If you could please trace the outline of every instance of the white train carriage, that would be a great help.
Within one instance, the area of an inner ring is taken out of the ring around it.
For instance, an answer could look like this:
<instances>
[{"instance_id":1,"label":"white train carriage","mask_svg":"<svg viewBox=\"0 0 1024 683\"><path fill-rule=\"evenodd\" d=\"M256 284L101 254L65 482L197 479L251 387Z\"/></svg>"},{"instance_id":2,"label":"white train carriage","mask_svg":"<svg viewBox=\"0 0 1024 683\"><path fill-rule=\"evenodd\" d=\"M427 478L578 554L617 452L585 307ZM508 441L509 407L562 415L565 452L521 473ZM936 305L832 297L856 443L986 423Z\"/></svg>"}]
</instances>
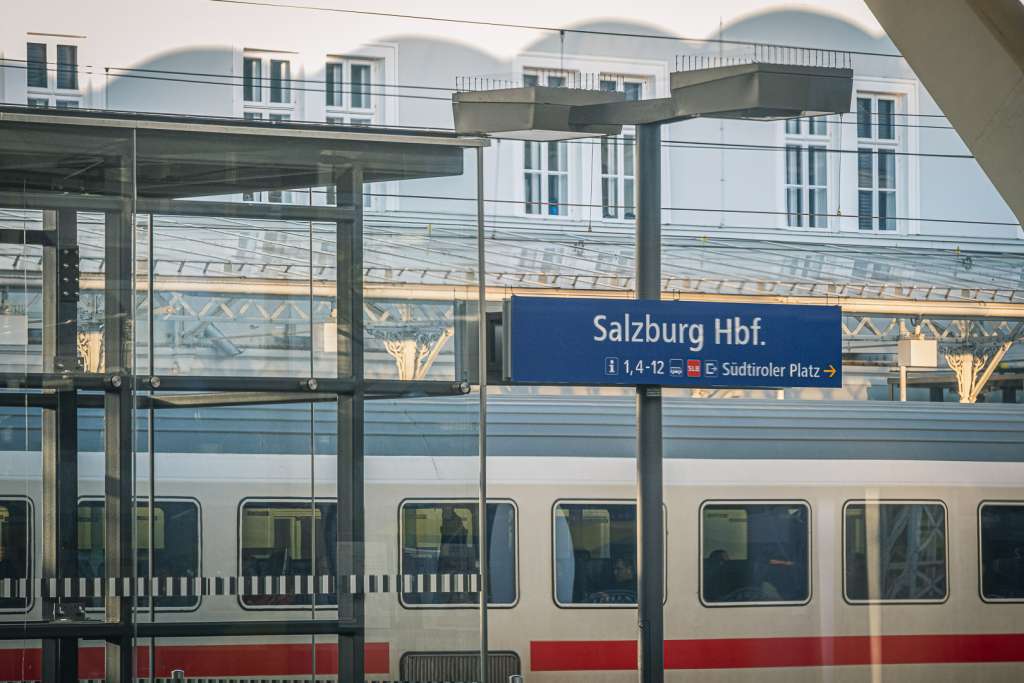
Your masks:
<instances>
[{"instance_id":1,"label":"white train carriage","mask_svg":"<svg viewBox=\"0 0 1024 683\"><path fill-rule=\"evenodd\" d=\"M666 594L665 621L667 679L716 681L1021 680L1024 670L1024 421L1014 406L666 400L665 435ZM522 672L528 681L630 681L636 678L635 471L632 402L623 398L519 398L500 394L490 403L490 640L492 681ZM211 621L328 618L337 607L328 586L276 578L334 575L334 473L329 412L317 414L318 456L309 456L309 409L268 409L188 411L158 424L153 547L155 574L165 578L221 577L206 593L169 588L153 605L156 620ZM366 434L366 586L366 679L413 681L470 680L480 623L472 582L477 570L475 418L467 400L423 400L368 404ZM335 673L336 640L319 635L311 648L309 637L173 639L158 641L153 656L157 678L182 668L189 679L306 680ZM38 576L40 472L31 423L5 440L25 444L4 454L0 508L5 577L31 561L30 576ZM102 576L100 453L90 452L81 461L80 567L83 577ZM8 643L0 653L0 680L38 680L38 642ZM0 600L8 620L41 619L39 601ZM86 646L82 658L82 678L100 677L103 658ZM140 496L148 491L148 455L139 454ZM142 670L148 671L148 642L140 641ZM148 557L148 538L140 536L140 558Z\"/></svg>"}]
</instances>

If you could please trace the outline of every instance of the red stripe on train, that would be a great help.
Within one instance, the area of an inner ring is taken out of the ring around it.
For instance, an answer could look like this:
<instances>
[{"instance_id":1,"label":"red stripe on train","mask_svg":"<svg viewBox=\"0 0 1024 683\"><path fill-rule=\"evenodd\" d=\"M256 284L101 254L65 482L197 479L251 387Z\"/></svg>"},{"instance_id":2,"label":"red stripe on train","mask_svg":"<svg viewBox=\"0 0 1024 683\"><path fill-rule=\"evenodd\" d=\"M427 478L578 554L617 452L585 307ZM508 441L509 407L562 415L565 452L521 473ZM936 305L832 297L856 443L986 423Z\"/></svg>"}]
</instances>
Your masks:
<instances>
[{"instance_id":1,"label":"red stripe on train","mask_svg":"<svg viewBox=\"0 0 1024 683\"><path fill-rule=\"evenodd\" d=\"M157 677L169 677L172 669L183 669L190 678L305 676L312 674L312 650L308 644L291 643L287 644L241 645L157 645L155 666ZM41 650L37 648L25 649L0 649L0 680L41 680ZM99 679L104 677L104 649L97 647L85 647L80 650L79 679ZM388 673L390 668L389 643L366 643L364 649L366 673ZM316 674L337 674L337 644L317 644L316 649ZM149 676L148 647L137 647L136 652L136 665L139 676Z\"/></svg>"},{"instance_id":2,"label":"red stripe on train","mask_svg":"<svg viewBox=\"0 0 1024 683\"><path fill-rule=\"evenodd\" d=\"M938 664L1024 661L1024 634L956 634L952 635L889 635L877 637L859 636L750 638L671 640L665 642L665 664L667 669L709 669L805 667L880 664ZM630 640L613 641L531 641L531 671L637 670L637 642Z\"/></svg>"}]
</instances>

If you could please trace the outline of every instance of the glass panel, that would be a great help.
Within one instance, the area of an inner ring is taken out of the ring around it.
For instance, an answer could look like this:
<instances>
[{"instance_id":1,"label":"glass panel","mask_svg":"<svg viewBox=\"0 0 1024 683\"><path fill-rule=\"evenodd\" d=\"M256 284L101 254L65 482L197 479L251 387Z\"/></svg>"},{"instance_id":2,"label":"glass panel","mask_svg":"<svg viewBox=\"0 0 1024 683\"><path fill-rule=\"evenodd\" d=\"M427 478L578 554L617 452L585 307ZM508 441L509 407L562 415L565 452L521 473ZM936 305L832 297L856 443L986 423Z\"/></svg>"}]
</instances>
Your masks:
<instances>
[{"instance_id":1,"label":"glass panel","mask_svg":"<svg viewBox=\"0 0 1024 683\"><path fill-rule=\"evenodd\" d=\"M884 601L941 601L947 596L945 509L940 503L855 503L847 505L845 512L845 555L844 564L846 597L853 601L879 600Z\"/></svg>"},{"instance_id":2,"label":"glass panel","mask_svg":"<svg viewBox=\"0 0 1024 683\"><path fill-rule=\"evenodd\" d=\"M27 100L27 105L30 107L47 107L49 104L48 98L43 97L45 98L28 97Z\"/></svg>"},{"instance_id":3,"label":"glass panel","mask_svg":"<svg viewBox=\"0 0 1024 683\"><path fill-rule=\"evenodd\" d=\"M741 603L804 602L810 598L810 541L809 508L803 504L715 504L703 506L702 519L701 552L703 560L701 585L703 602L708 603Z\"/></svg>"},{"instance_id":4,"label":"glass panel","mask_svg":"<svg viewBox=\"0 0 1024 683\"><path fill-rule=\"evenodd\" d=\"M858 192L858 228L861 230L873 230L873 193L869 190L862 190Z\"/></svg>"},{"instance_id":5,"label":"glass panel","mask_svg":"<svg viewBox=\"0 0 1024 683\"><path fill-rule=\"evenodd\" d=\"M626 101L637 101L642 99L642 83L636 82L624 82L624 90Z\"/></svg>"},{"instance_id":6,"label":"glass panel","mask_svg":"<svg viewBox=\"0 0 1024 683\"><path fill-rule=\"evenodd\" d=\"M891 191L878 191L878 214L879 230L896 230L896 193Z\"/></svg>"},{"instance_id":7,"label":"glass panel","mask_svg":"<svg viewBox=\"0 0 1024 683\"><path fill-rule=\"evenodd\" d=\"M869 148L860 148L858 151L858 187L863 188L872 188L874 180L873 175L873 151Z\"/></svg>"},{"instance_id":8,"label":"glass panel","mask_svg":"<svg viewBox=\"0 0 1024 683\"><path fill-rule=\"evenodd\" d=\"M290 103L291 99L290 92L290 62L282 60L270 60L270 101L274 103Z\"/></svg>"},{"instance_id":9,"label":"glass panel","mask_svg":"<svg viewBox=\"0 0 1024 683\"><path fill-rule=\"evenodd\" d=\"M524 87L536 86L539 84L538 80L538 76L535 74L523 74L523 83Z\"/></svg>"},{"instance_id":10,"label":"glass panel","mask_svg":"<svg viewBox=\"0 0 1024 683\"><path fill-rule=\"evenodd\" d=\"M61 109L79 109L79 102L76 100L56 100L56 108Z\"/></svg>"},{"instance_id":11,"label":"glass panel","mask_svg":"<svg viewBox=\"0 0 1024 683\"><path fill-rule=\"evenodd\" d=\"M57 89L78 89L77 54L77 47L68 45L57 45Z\"/></svg>"},{"instance_id":12,"label":"glass panel","mask_svg":"<svg viewBox=\"0 0 1024 683\"><path fill-rule=\"evenodd\" d=\"M240 568L242 577L255 577L257 586L270 586L269 594L244 596L240 598L244 606L252 607L274 607L312 605L312 595L305 592L297 593L288 591L287 581L284 591L280 587L277 577L335 576L337 571L335 549L337 541L337 503L318 502L244 501L241 507L240 546ZM335 594L317 593L316 600L318 605L332 605L337 603ZM316 579L317 586L322 580Z\"/></svg>"},{"instance_id":13,"label":"glass panel","mask_svg":"<svg viewBox=\"0 0 1024 683\"><path fill-rule=\"evenodd\" d=\"M343 106L343 88L342 90L344 64L340 63L328 63L326 66L326 82L325 84L326 106Z\"/></svg>"},{"instance_id":14,"label":"glass panel","mask_svg":"<svg viewBox=\"0 0 1024 683\"><path fill-rule=\"evenodd\" d=\"M27 499L5 499L0 502L0 580L7 579L14 581L31 578L31 566L36 539L31 532L31 509ZM0 597L0 610L27 610L31 601L26 597ZM15 594L26 595L25 589L11 591Z\"/></svg>"},{"instance_id":15,"label":"glass panel","mask_svg":"<svg viewBox=\"0 0 1024 683\"><path fill-rule=\"evenodd\" d=\"M606 80L602 79L599 86L601 91L613 92L617 90L617 84L615 80Z\"/></svg>"},{"instance_id":16,"label":"glass panel","mask_svg":"<svg viewBox=\"0 0 1024 683\"><path fill-rule=\"evenodd\" d=\"M634 178L625 178L623 182L623 196L624 218L629 219L635 219Z\"/></svg>"},{"instance_id":17,"label":"glass panel","mask_svg":"<svg viewBox=\"0 0 1024 683\"><path fill-rule=\"evenodd\" d=\"M564 87L567 79L563 76L559 76L549 75L547 78L547 83L548 87Z\"/></svg>"},{"instance_id":18,"label":"glass panel","mask_svg":"<svg viewBox=\"0 0 1024 683\"><path fill-rule=\"evenodd\" d=\"M177 591L182 578L188 579L200 576L200 515L198 502L194 500L170 501L157 499L156 513L152 521L154 577L174 579L173 588ZM104 502L100 500L84 500L78 504L78 576L88 579L104 577L105 552L104 547ZM149 576L149 502L139 502L136 514L136 544L138 576ZM186 609L199 605L199 596L163 595L155 599L155 607ZM86 606L91 609L102 608L102 599L86 599ZM139 598L141 607L149 604L148 598Z\"/></svg>"},{"instance_id":19,"label":"glass panel","mask_svg":"<svg viewBox=\"0 0 1024 683\"><path fill-rule=\"evenodd\" d=\"M440 581L453 581L452 586L457 587L462 578L453 576L476 574L479 570L478 527L478 507L475 502L466 501L458 503L420 502L405 503L402 507L402 560L401 573L405 575L441 575ZM488 528L490 543L489 573L490 577L488 600L490 604L511 604L516 601L515 508L509 503L488 503ZM475 604L479 601L474 593L453 590L449 592L422 593L418 592L403 592L403 603L409 605L440 605Z\"/></svg>"},{"instance_id":20,"label":"glass panel","mask_svg":"<svg viewBox=\"0 0 1024 683\"><path fill-rule=\"evenodd\" d=\"M618 218L618 204L617 193L618 183L616 178L612 177L606 177L601 180L602 192L602 215L606 218Z\"/></svg>"},{"instance_id":21,"label":"glass panel","mask_svg":"<svg viewBox=\"0 0 1024 683\"><path fill-rule=\"evenodd\" d=\"M617 162L618 158L617 154L616 145L617 138L604 136L600 139L601 155L601 173L605 175L617 173Z\"/></svg>"},{"instance_id":22,"label":"glass panel","mask_svg":"<svg viewBox=\"0 0 1024 683\"><path fill-rule=\"evenodd\" d=\"M47 56L47 46L42 43L27 43L27 86L44 88L48 87Z\"/></svg>"},{"instance_id":23,"label":"glass panel","mask_svg":"<svg viewBox=\"0 0 1024 683\"><path fill-rule=\"evenodd\" d=\"M259 102L262 98L261 87L262 89L262 63L260 59L256 58L245 58L243 62L243 100L249 102Z\"/></svg>"},{"instance_id":24,"label":"glass panel","mask_svg":"<svg viewBox=\"0 0 1024 683\"><path fill-rule=\"evenodd\" d=\"M981 591L983 598L990 600L1024 600L1024 503L1011 504L984 504L980 511Z\"/></svg>"},{"instance_id":25,"label":"glass panel","mask_svg":"<svg viewBox=\"0 0 1024 683\"><path fill-rule=\"evenodd\" d=\"M557 503L554 510L555 595L559 605L590 604L635 604L637 592L636 575L636 506L630 503Z\"/></svg>"},{"instance_id":26,"label":"glass panel","mask_svg":"<svg viewBox=\"0 0 1024 683\"><path fill-rule=\"evenodd\" d=\"M370 66L365 64L353 64L351 68L352 78L352 91L351 95L353 108L370 108L371 69Z\"/></svg>"},{"instance_id":27,"label":"glass panel","mask_svg":"<svg viewBox=\"0 0 1024 683\"><path fill-rule=\"evenodd\" d=\"M788 134L799 134L801 126L801 118L790 118L785 120L785 132Z\"/></svg>"},{"instance_id":28,"label":"glass panel","mask_svg":"<svg viewBox=\"0 0 1024 683\"><path fill-rule=\"evenodd\" d=\"M817 117L812 117L808 119L809 129L809 133L812 135L827 135L827 118L824 116L819 116Z\"/></svg>"},{"instance_id":29,"label":"glass panel","mask_svg":"<svg viewBox=\"0 0 1024 683\"><path fill-rule=\"evenodd\" d=\"M548 214L553 215L558 215L562 212L560 204L563 200L561 189L560 176L556 174L549 174L547 177L547 185L548 195L547 200Z\"/></svg>"},{"instance_id":30,"label":"glass panel","mask_svg":"<svg viewBox=\"0 0 1024 683\"><path fill-rule=\"evenodd\" d=\"M622 171L625 176L635 176L635 162L634 158L635 144L635 136L628 134L624 134L622 138L623 160ZM627 206L631 206L631 203L627 203Z\"/></svg>"},{"instance_id":31,"label":"glass panel","mask_svg":"<svg viewBox=\"0 0 1024 683\"><path fill-rule=\"evenodd\" d=\"M858 137L868 139L872 138L872 103L870 98L857 98L857 125Z\"/></svg>"},{"instance_id":32,"label":"glass panel","mask_svg":"<svg viewBox=\"0 0 1024 683\"><path fill-rule=\"evenodd\" d=\"M880 99L877 101L878 109L878 138L891 140L895 138L894 114L895 104L894 100L888 99Z\"/></svg>"},{"instance_id":33,"label":"glass panel","mask_svg":"<svg viewBox=\"0 0 1024 683\"><path fill-rule=\"evenodd\" d=\"M802 158L800 145L786 145L786 183L792 185L798 185L802 184Z\"/></svg>"},{"instance_id":34,"label":"glass panel","mask_svg":"<svg viewBox=\"0 0 1024 683\"><path fill-rule=\"evenodd\" d=\"M539 170L540 168L540 142L524 142L524 168Z\"/></svg>"},{"instance_id":35,"label":"glass panel","mask_svg":"<svg viewBox=\"0 0 1024 683\"><path fill-rule=\"evenodd\" d=\"M878 188L883 189L895 189L895 163L896 159L894 150L888 149L880 149L876 151L878 167Z\"/></svg>"},{"instance_id":36,"label":"glass panel","mask_svg":"<svg viewBox=\"0 0 1024 683\"><path fill-rule=\"evenodd\" d=\"M565 170L564 163L566 147L564 142L547 142L547 155L548 171L561 171Z\"/></svg>"},{"instance_id":37,"label":"glass panel","mask_svg":"<svg viewBox=\"0 0 1024 683\"><path fill-rule=\"evenodd\" d=\"M808 203L809 219L808 223L810 227L827 227L828 214L827 199L827 190L823 188L812 188L808 190Z\"/></svg>"},{"instance_id":38,"label":"glass panel","mask_svg":"<svg viewBox=\"0 0 1024 683\"><path fill-rule=\"evenodd\" d=\"M828 156L825 147L819 146L808 146L808 184L814 186L827 186L827 162Z\"/></svg>"},{"instance_id":39,"label":"glass panel","mask_svg":"<svg viewBox=\"0 0 1024 683\"><path fill-rule=\"evenodd\" d=\"M802 226L803 207L802 206L802 189L799 187L790 187L786 189L787 209L787 224L791 227L798 227Z\"/></svg>"},{"instance_id":40,"label":"glass panel","mask_svg":"<svg viewBox=\"0 0 1024 683\"><path fill-rule=\"evenodd\" d=\"M535 173L526 173L524 176L524 195L526 212L531 214L540 213L541 206L540 183L541 174Z\"/></svg>"}]
</instances>

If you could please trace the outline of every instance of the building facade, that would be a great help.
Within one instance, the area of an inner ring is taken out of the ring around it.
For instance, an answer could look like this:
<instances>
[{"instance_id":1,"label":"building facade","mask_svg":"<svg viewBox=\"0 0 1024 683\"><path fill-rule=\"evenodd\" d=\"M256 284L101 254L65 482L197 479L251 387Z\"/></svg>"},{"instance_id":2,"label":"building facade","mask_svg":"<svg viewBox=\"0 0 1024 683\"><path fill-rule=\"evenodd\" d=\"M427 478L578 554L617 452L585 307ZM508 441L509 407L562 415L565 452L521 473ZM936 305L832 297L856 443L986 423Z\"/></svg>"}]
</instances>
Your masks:
<instances>
[{"instance_id":1,"label":"building facade","mask_svg":"<svg viewBox=\"0 0 1024 683\"><path fill-rule=\"evenodd\" d=\"M669 74L688 59L722 63L751 56L750 42L771 44L768 59L814 59L789 46L810 46L843 52L854 68L854 91L848 114L786 121L696 120L665 126L662 165L666 290L684 293L842 294L848 287L877 288L876 297L929 298L931 286L973 301L992 296L1018 301L1024 286L1024 232L922 84L859 3L823 3L818 11L740 2L724 17L696 9L660 25L565 16L567 31L524 29L526 14L499 26L349 13L196 2L171 10L112 3L112 17L23 6L0 29L0 101L39 107L106 109L353 126L452 128L450 97L456 88L480 88L512 83L618 90L635 99L667 96ZM497 287L611 291L631 288L634 189L633 133L628 127L617 137L559 142L496 141L484 153L490 282ZM453 248L427 257L397 248L438 231L462 232L475 223L473 173L459 178L409 184L394 182L368 185L365 200L368 224L387 231L392 248L367 259L369 282L375 268L420 270L446 284L444 272L467 267L473 256ZM304 246L306 237L282 230L221 236L209 254L224 272ZM239 196L239 202L333 204L334 188L322 187ZM876 388L887 370L867 343L863 356L869 379L859 380L855 369L844 397L883 397ZM447 368L452 361L448 351L431 357ZM309 251L329 254L332 244L312 244ZM152 35L138 29L145 25L161 27Z\"/></svg>"}]
</instances>

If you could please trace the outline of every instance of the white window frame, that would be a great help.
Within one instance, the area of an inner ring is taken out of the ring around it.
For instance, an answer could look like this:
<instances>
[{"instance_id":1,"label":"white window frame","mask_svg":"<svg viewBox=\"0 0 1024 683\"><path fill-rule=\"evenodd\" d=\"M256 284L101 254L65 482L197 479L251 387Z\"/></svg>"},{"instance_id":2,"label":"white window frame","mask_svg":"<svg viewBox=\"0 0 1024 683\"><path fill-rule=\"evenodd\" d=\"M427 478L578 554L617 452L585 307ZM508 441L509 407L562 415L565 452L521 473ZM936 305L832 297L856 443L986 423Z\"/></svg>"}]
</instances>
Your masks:
<instances>
[{"instance_id":1,"label":"white window frame","mask_svg":"<svg viewBox=\"0 0 1024 683\"><path fill-rule=\"evenodd\" d=\"M839 213L841 217L834 219L840 230L865 236L884 235L920 234L920 167L918 153L920 149L919 122L913 116L919 112L919 82L912 79L856 78L848 114L841 116L842 125L834 127L840 129L837 148L843 151L837 155L839 164L837 180L837 191L833 193L839 202L834 213ZM859 144L856 115L857 96L870 95L896 99L897 103L894 120L897 142L896 169L896 217L907 219L897 221L896 231L860 230L858 216L858 151Z\"/></svg>"},{"instance_id":2,"label":"white window frame","mask_svg":"<svg viewBox=\"0 0 1024 683\"><path fill-rule=\"evenodd\" d=\"M346 126L379 125L382 110L380 92L385 68L382 59L357 56L327 55L324 67L324 100L325 120L328 124ZM352 67L364 66L369 68L370 79L366 94L369 106L361 107L353 105ZM340 91L341 103L328 104L328 68L335 65L342 66L342 79ZM376 209L380 204L379 198L370 192L364 191L363 204L364 211ZM334 187L328 186L323 188L325 204L333 206L336 202L336 191Z\"/></svg>"},{"instance_id":3,"label":"white window frame","mask_svg":"<svg viewBox=\"0 0 1024 683\"><path fill-rule=\"evenodd\" d=\"M844 502L839 520L841 528L840 542L842 596L849 605L878 605L943 604L950 598L951 568L949 560L950 546L949 523L949 509L944 501L935 499L852 499ZM852 505L875 506L894 505L940 505L944 510L944 546L945 594L942 598L922 599L852 599L848 596L847 573L847 510Z\"/></svg>"},{"instance_id":4,"label":"white window frame","mask_svg":"<svg viewBox=\"0 0 1024 683\"><path fill-rule=\"evenodd\" d=\"M833 140L834 130L839 124L829 116L792 118L780 122L783 137L782 166L781 225L790 229L820 231L830 229L832 221L834 188L832 180L839 165L834 163ZM824 156L825 183L810 184L812 151ZM825 205L818 210L811 209L812 192L825 191ZM790 182L790 161L794 148L796 152L798 180L795 184ZM799 209L791 213L789 201L792 191L799 198Z\"/></svg>"},{"instance_id":5,"label":"white window frame","mask_svg":"<svg viewBox=\"0 0 1024 683\"><path fill-rule=\"evenodd\" d=\"M342 119L338 125L358 125L367 123L372 124L377 123L380 97L378 91L383 69L380 60L339 55L328 55L325 62L324 93L325 119ZM368 106L362 107L353 105L352 69L357 66L368 67L370 78L366 93ZM343 73L340 91L341 103L328 104L327 66L341 65Z\"/></svg>"},{"instance_id":6,"label":"white window frame","mask_svg":"<svg viewBox=\"0 0 1024 683\"><path fill-rule=\"evenodd\" d=\"M531 218L569 218L574 214L571 197L571 179L574 175L570 158L571 146L565 141L525 141L520 145L521 153L520 173L522 192L521 214ZM570 87L579 80L579 72L568 69L553 69L538 67L530 67L523 70L523 84L529 84L533 78L536 85L546 87ZM552 207L550 185L553 178L559 186L561 196L557 205L558 213L551 213ZM555 151L555 158L560 160L559 168L551 168L550 162L552 145ZM536 180L536 197L527 189ZM561 83L552 84L553 79L564 79ZM527 166L527 159L534 161L533 165Z\"/></svg>"},{"instance_id":7,"label":"white window frame","mask_svg":"<svg viewBox=\"0 0 1024 683\"><path fill-rule=\"evenodd\" d=\"M858 195L857 228L863 232L892 233L906 232L899 226L904 215L899 211L902 205L900 188L902 183L902 157L899 153L903 136L900 131L905 127L898 124L906 119L899 115L903 109L900 96L883 93L856 91L854 98L853 114L857 139L857 159L858 165L857 188ZM879 101L892 102L892 138L882 138L878 136L879 124ZM880 221L881 207L880 196L882 192L891 193L893 197L893 207L897 216L887 219L893 222L891 228L883 228ZM871 192L871 228L861 227L859 212L859 198L861 192ZM880 184L882 152L891 154L893 159L892 188L883 188ZM870 150L871 158L871 186L861 186L859 168L861 150ZM860 136L859 113L859 104L862 99L870 101L870 136L865 138Z\"/></svg>"},{"instance_id":8,"label":"white window frame","mask_svg":"<svg viewBox=\"0 0 1024 683\"><path fill-rule=\"evenodd\" d=\"M516 181L508 184L509 190L501 199L511 200L506 211L516 216L531 219L542 217L546 220L569 219L589 219L602 222L599 145L596 140L585 140L584 144L568 143L568 211L567 215L526 214L525 207L524 145L516 144L517 151L498 173L510 172ZM626 74L645 79L649 87L644 94L645 98L657 97L659 93L668 92L670 65L666 60L641 60L559 53L529 52L517 56L513 63L514 73L523 74L532 71L566 72L592 75L603 74ZM672 187L668 148L662 148L662 180L663 196L669 196Z\"/></svg>"},{"instance_id":9,"label":"white window frame","mask_svg":"<svg viewBox=\"0 0 1024 683\"><path fill-rule=\"evenodd\" d=\"M244 49L241 53L241 86L239 90L243 118L263 121L278 120L288 121L296 118L298 109L296 92L293 86L296 80L297 55L293 53L251 49ZM283 61L288 63L288 97L286 102L271 102L271 61ZM259 86L259 98L254 100L245 100L245 64L248 59L257 59L260 65ZM292 204L294 197L292 191L282 191L247 193L242 195L242 200L247 202Z\"/></svg>"},{"instance_id":10,"label":"white window frame","mask_svg":"<svg viewBox=\"0 0 1024 683\"><path fill-rule=\"evenodd\" d=\"M636 135L634 126L624 126L619 136L605 136L588 142L599 146L600 157L597 162L597 168L600 204L600 216L604 221L627 222L635 221L636 201ZM652 86L651 77L613 73L601 73L598 78L599 88L605 90L604 83L614 82L614 91L624 92L626 84L640 85L640 99L645 99ZM606 184L614 183L615 197L614 215L608 215L608 206L605 193ZM610 173L605 172L604 158L609 149L615 155L614 171ZM627 195L626 188L632 186L632 207L627 205ZM627 156L632 157L631 168L627 161ZM626 150L628 146L633 150L628 156Z\"/></svg>"},{"instance_id":11,"label":"white window frame","mask_svg":"<svg viewBox=\"0 0 1024 683\"><path fill-rule=\"evenodd\" d=\"M44 34L26 34L25 39L25 62L26 105L60 108L82 108L86 100L87 75L82 66L82 37ZM46 46L46 69L47 83L45 87L28 85L28 43L40 43ZM76 88L70 89L58 88L58 46L67 46L74 47L76 52ZM44 99L46 104L40 104Z\"/></svg>"},{"instance_id":12,"label":"white window frame","mask_svg":"<svg viewBox=\"0 0 1024 683\"><path fill-rule=\"evenodd\" d=\"M515 587L515 596L513 601L509 603L488 602L488 609L510 609L517 606L521 597L520 544L520 509L513 499L487 497L487 504L509 504L514 512L514 521ZM403 513L407 504L475 504L477 499L465 498L406 498L399 503L398 558L400 575L406 575L403 563L405 540L405 517ZM404 586L398 592L402 608L413 610L432 609L479 609L479 603L443 604L407 604L404 599ZM487 521L480 522L478 513L477 524L483 524Z\"/></svg>"},{"instance_id":13,"label":"white window frame","mask_svg":"<svg viewBox=\"0 0 1024 683\"><path fill-rule=\"evenodd\" d=\"M709 499L701 503L698 514L698 542L700 563L699 572L698 599L704 607L711 608L747 607L753 606L774 607L797 606L810 604L814 591L813 580L814 576L813 519L812 505L806 500L794 499L723 499L725 500ZM784 600L772 601L725 602L705 602L703 590L705 584L704 569L705 550L704 511L707 506L730 506L803 506L807 512L807 596L805 600L791 601Z\"/></svg>"},{"instance_id":14,"label":"white window frame","mask_svg":"<svg viewBox=\"0 0 1024 683\"><path fill-rule=\"evenodd\" d=\"M255 49L243 49L240 56L240 79L239 98L242 114L259 113L264 120L269 119L271 115L287 115L291 120L297 117L297 102L296 91L292 84L302 79L298 69L299 62L295 53L270 51ZM288 63L288 96L286 102L271 102L271 62L283 61ZM250 59L259 59L261 71L259 78L259 99L245 100L245 62Z\"/></svg>"}]
</instances>

